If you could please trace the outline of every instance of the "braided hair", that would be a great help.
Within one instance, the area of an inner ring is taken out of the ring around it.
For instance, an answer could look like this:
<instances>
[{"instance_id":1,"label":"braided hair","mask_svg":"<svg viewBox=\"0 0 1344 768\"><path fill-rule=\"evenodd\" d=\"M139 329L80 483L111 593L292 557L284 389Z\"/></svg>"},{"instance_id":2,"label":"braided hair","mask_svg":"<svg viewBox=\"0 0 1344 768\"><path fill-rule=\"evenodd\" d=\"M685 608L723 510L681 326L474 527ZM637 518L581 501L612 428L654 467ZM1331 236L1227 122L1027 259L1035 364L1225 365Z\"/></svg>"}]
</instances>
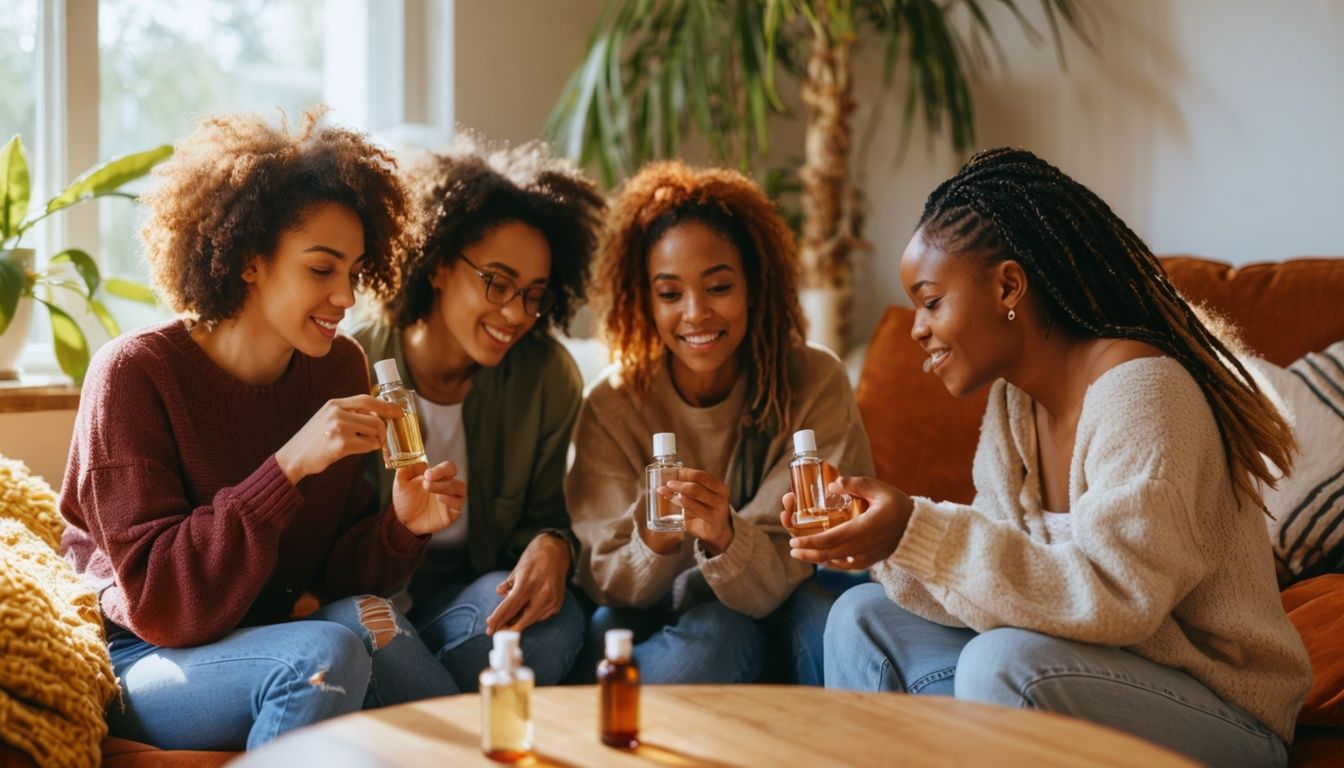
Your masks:
<instances>
[{"instance_id":1,"label":"braided hair","mask_svg":"<svg viewBox=\"0 0 1344 768\"><path fill-rule=\"evenodd\" d=\"M1092 191L1025 149L998 148L977 153L956 175L939 185L929 196L919 223L927 242L943 250L979 254L993 264L1010 259L1019 262L1033 284L1041 287L1047 321L1094 337L1134 339L1153 345L1181 363L1198 383L1218 424L1234 487L1264 507L1257 480L1273 488L1278 480L1274 468L1288 474L1297 445L1290 425L1262 392L1232 350L1175 289L1157 258L1140 238Z\"/></svg>"}]
</instances>

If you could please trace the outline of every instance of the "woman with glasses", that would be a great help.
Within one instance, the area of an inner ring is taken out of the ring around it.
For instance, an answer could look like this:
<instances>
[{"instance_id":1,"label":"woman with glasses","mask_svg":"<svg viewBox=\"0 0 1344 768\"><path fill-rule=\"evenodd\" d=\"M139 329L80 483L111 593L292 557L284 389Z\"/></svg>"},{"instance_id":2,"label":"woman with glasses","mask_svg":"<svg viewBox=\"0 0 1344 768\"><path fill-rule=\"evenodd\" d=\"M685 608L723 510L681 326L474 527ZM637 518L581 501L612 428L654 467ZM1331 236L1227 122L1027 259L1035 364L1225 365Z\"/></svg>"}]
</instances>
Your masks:
<instances>
[{"instance_id":1,"label":"woman with glasses","mask_svg":"<svg viewBox=\"0 0 1344 768\"><path fill-rule=\"evenodd\" d=\"M523 651L540 684L555 684L569 671L583 639L584 615L566 588L577 550L562 493L570 433L582 399L582 381L577 365L549 331L566 325L582 302L604 203L594 184L535 144L493 152L466 138L446 154L431 154L404 174L413 196L412 242L399 291L381 307L381 315L353 329L370 362L394 357L406 385L416 391L426 450L431 461L451 460L468 484L464 520L432 538L426 560L409 584L402 603L423 639L464 690L475 690L479 671L487 665L491 634L500 629L521 630ZM375 456L366 466L384 496L390 491L392 475Z\"/></svg>"},{"instance_id":2,"label":"woman with glasses","mask_svg":"<svg viewBox=\"0 0 1344 768\"><path fill-rule=\"evenodd\" d=\"M575 429L575 462L566 480L566 496L583 549L576 580L602 607L594 614L592 638L611 625L635 630L635 653L647 683L750 682L761 674L766 657L783 657L793 670L779 672L800 682L821 683L821 634L830 600L810 578L814 568L789 557L788 536L779 521L780 497L788 488L795 430L813 429L821 456L845 472L872 467L870 449L843 366L833 353L803 343L804 324L797 296L798 259L793 235L757 185L733 171L691 169L677 162L650 165L629 181L612 209L598 267L602 328L618 362L590 391ZM652 434L671 431L685 468L657 491L684 510L684 534L650 531L646 515L644 468L649 461ZM786 621L782 629L761 621L772 613Z\"/></svg>"}]
</instances>

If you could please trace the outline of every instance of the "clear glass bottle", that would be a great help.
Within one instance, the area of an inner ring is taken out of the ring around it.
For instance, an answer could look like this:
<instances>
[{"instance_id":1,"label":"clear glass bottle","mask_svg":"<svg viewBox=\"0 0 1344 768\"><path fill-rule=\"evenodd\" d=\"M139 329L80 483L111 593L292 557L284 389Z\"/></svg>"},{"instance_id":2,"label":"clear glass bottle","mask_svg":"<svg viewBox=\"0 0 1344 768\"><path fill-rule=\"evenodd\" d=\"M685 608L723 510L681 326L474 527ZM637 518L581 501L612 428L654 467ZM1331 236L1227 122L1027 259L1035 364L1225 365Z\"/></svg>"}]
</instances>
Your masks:
<instances>
[{"instance_id":1,"label":"clear glass bottle","mask_svg":"<svg viewBox=\"0 0 1344 768\"><path fill-rule=\"evenodd\" d=\"M493 649L489 656L490 665L479 674L479 688L482 705L481 746L485 755L494 761L514 763L533 757L533 726L530 709L534 677L532 670L523 665L518 632L505 630L494 633Z\"/></svg>"},{"instance_id":2,"label":"clear glass bottle","mask_svg":"<svg viewBox=\"0 0 1344 768\"><path fill-rule=\"evenodd\" d=\"M378 383L378 398L401 406L404 412L403 416L386 420L387 432L383 450L385 466L390 470L425 460L425 453L419 423L414 391L403 386L395 359L390 358L375 362L374 368Z\"/></svg>"},{"instance_id":3,"label":"clear glass bottle","mask_svg":"<svg viewBox=\"0 0 1344 768\"><path fill-rule=\"evenodd\" d=\"M835 494L828 491L827 486L838 477L838 470L818 456L814 430L804 429L794 433L795 458L790 464L791 484L795 499L792 532L796 535L806 535L820 532L853 518L855 509L850 497L845 494Z\"/></svg>"},{"instance_id":4,"label":"clear glass bottle","mask_svg":"<svg viewBox=\"0 0 1344 768\"><path fill-rule=\"evenodd\" d=\"M662 532L685 532L684 513L682 508L657 493L657 489L665 485L667 481L679 479L678 471L683 467L683 463L676 453L676 438L674 433L658 433L653 436L653 452L654 462L646 466L648 527L651 531Z\"/></svg>"},{"instance_id":5,"label":"clear glass bottle","mask_svg":"<svg viewBox=\"0 0 1344 768\"><path fill-rule=\"evenodd\" d=\"M637 662L632 655L633 633L627 629L612 629L605 633L605 659L598 664L597 677L600 693L600 738L604 744L619 748L632 749L638 746L640 682L640 674Z\"/></svg>"}]
</instances>

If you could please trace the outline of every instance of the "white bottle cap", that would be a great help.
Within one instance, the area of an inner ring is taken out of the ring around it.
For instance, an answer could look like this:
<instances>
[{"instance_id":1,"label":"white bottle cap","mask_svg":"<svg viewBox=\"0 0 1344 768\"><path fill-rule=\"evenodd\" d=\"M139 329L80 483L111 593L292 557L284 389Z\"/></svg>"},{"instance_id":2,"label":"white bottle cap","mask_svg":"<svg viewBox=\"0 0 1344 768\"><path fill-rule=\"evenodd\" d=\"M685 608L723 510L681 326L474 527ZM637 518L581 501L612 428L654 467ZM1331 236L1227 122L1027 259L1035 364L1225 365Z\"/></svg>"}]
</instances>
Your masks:
<instances>
[{"instance_id":1,"label":"white bottle cap","mask_svg":"<svg viewBox=\"0 0 1344 768\"><path fill-rule=\"evenodd\" d=\"M605 632L605 657L612 661L620 662L629 660L632 654L633 634L630 629L612 629Z\"/></svg>"},{"instance_id":2,"label":"white bottle cap","mask_svg":"<svg viewBox=\"0 0 1344 768\"><path fill-rule=\"evenodd\" d=\"M494 633L493 638L493 649L489 655L490 666L498 670L506 670L514 668L521 664L522 654L519 646L520 636L517 631L505 630Z\"/></svg>"},{"instance_id":3,"label":"white bottle cap","mask_svg":"<svg viewBox=\"0 0 1344 768\"><path fill-rule=\"evenodd\" d=\"M653 435L653 456L664 456L676 454L676 437L674 433L657 433Z\"/></svg>"},{"instance_id":4,"label":"white bottle cap","mask_svg":"<svg viewBox=\"0 0 1344 768\"><path fill-rule=\"evenodd\" d=\"M809 429L803 429L795 432L793 436L794 449L796 453L816 451L816 442L814 430Z\"/></svg>"},{"instance_id":5,"label":"white bottle cap","mask_svg":"<svg viewBox=\"0 0 1344 768\"><path fill-rule=\"evenodd\" d=\"M378 385L402 382L402 381L395 359L389 358L375 362L374 367Z\"/></svg>"}]
</instances>

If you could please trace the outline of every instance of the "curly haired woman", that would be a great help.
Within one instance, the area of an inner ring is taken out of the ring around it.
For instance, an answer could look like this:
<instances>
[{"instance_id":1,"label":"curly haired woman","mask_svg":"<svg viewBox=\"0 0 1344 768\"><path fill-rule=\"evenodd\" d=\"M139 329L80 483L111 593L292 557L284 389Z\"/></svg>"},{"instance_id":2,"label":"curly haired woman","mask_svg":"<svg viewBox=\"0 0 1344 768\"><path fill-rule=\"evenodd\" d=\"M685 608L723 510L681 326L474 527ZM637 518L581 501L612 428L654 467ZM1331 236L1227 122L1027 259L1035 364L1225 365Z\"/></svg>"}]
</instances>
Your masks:
<instances>
[{"instance_id":1,"label":"curly haired woman","mask_svg":"<svg viewBox=\"0 0 1344 768\"><path fill-rule=\"evenodd\" d=\"M157 173L157 185L145 198L149 216L143 231L156 285L173 307L190 315L125 335L96 354L83 387L60 507L68 523L62 546L85 580L99 592L113 664L124 695L108 712L110 733L167 748L226 750L255 747L291 729L361 708L456 692L454 682L382 596L407 579L422 559L430 535L450 525L460 512L465 488L448 464L400 469L388 504L380 504L361 473L361 456L382 446L385 419L400 410L370 396L366 362L356 343L335 333L360 281L384 292L393 284L406 204L391 158L355 132L318 126L313 114L296 136L248 114L207 118ZM324 603L300 620L303 607L306 592Z\"/></svg>"},{"instance_id":2,"label":"curly haired woman","mask_svg":"<svg viewBox=\"0 0 1344 768\"><path fill-rule=\"evenodd\" d=\"M778 520L779 497L788 487L793 431L810 427L825 459L847 471L872 469L870 450L843 366L831 352L806 345L797 294L797 255L793 237L771 203L754 183L733 171L693 169L676 162L651 165L629 181L612 209L598 270L603 331L618 363L588 394L574 436L575 461L566 482L566 495L582 549L576 580L603 606L593 617L595 631L617 624L636 629L636 655L647 682L745 682L760 674L765 642L760 620L777 610L814 571L788 556L788 536ZM684 509L685 535L648 530L642 480L653 433L673 432L686 467L659 491ZM797 642L812 659L794 661L801 667L820 665L819 633Z\"/></svg>"},{"instance_id":3,"label":"curly haired woman","mask_svg":"<svg viewBox=\"0 0 1344 768\"><path fill-rule=\"evenodd\" d=\"M360 324L353 332L372 360L394 357L417 397L428 456L452 461L467 482L466 520L432 537L426 562L409 586L409 616L421 635L463 690L475 690L479 671L488 664L489 634L504 628L521 631L522 649L540 684L556 684L567 674L583 642L584 614L566 588L577 548L562 492L569 439L582 397L582 380L574 361L549 331L566 325L583 299L605 203L595 186L569 164L551 158L539 143L493 152L468 136L449 153L430 156L406 173L414 211L413 241L400 290L385 305L382 317ZM368 468L386 497L392 486L392 474L371 460Z\"/></svg>"}]
</instances>

